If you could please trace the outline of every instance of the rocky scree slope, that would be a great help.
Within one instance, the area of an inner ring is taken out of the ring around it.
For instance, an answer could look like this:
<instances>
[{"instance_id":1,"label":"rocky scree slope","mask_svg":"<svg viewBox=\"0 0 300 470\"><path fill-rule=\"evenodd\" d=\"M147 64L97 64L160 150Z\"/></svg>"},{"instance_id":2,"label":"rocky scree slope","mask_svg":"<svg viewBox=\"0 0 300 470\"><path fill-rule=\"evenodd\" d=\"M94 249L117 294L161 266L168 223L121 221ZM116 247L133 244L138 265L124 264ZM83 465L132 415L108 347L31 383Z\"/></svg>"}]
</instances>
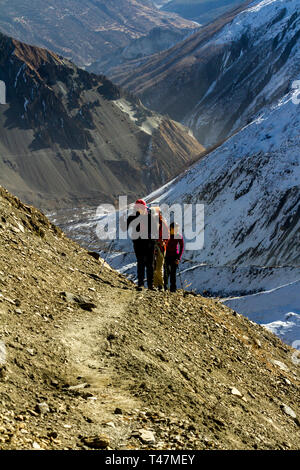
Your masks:
<instances>
[{"instance_id":1,"label":"rocky scree slope","mask_svg":"<svg viewBox=\"0 0 300 470\"><path fill-rule=\"evenodd\" d=\"M202 152L203 148L187 128L145 108L139 101L113 84L103 76L91 74L77 67L70 62L46 50L27 45L0 34L0 79L5 82L7 90L7 105L0 105L0 182L26 201L41 207L58 207L88 205L97 205L104 202L112 202L122 193L134 198L138 195L147 193L183 170L191 160Z\"/></svg>"},{"instance_id":2,"label":"rocky scree slope","mask_svg":"<svg viewBox=\"0 0 300 470\"><path fill-rule=\"evenodd\" d=\"M137 292L131 283L66 237L37 210L24 204L0 187L0 361L0 449L9 449L299 449L299 366L292 361L293 350L267 331L214 300L181 291L173 295L156 292Z\"/></svg>"}]
</instances>

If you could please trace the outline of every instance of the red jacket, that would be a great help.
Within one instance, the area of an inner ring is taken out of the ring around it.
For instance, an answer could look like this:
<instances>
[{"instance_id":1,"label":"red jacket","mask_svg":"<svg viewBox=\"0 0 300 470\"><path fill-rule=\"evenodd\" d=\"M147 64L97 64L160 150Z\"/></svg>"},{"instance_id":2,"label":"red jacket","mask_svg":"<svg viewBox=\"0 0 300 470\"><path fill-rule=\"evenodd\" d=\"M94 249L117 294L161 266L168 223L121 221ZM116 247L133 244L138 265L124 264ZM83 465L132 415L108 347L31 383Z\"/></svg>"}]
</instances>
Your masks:
<instances>
[{"instance_id":1,"label":"red jacket","mask_svg":"<svg viewBox=\"0 0 300 470\"><path fill-rule=\"evenodd\" d=\"M184 242L183 237L181 234L177 234L176 239L172 234L167 244L166 256L169 257L173 257L180 260L182 256L184 249Z\"/></svg>"}]
</instances>

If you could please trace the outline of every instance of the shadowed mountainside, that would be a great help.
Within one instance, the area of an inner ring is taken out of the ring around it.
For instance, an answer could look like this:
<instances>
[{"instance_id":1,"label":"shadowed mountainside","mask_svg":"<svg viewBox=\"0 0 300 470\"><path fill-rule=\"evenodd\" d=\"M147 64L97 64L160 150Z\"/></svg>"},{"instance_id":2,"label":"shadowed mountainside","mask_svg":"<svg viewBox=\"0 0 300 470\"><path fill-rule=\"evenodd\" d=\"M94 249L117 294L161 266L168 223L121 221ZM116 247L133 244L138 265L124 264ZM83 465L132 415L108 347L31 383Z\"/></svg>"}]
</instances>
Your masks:
<instances>
[{"instance_id":1,"label":"shadowed mountainside","mask_svg":"<svg viewBox=\"0 0 300 470\"><path fill-rule=\"evenodd\" d=\"M59 207L79 205L96 205L108 201L113 202L119 195L126 194L131 198L148 192L185 169L189 163L204 150L187 128L145 108L138 99L116 86L105 77L88 73L66 60L46 50L27 45L0 34L0 79L6 83L7 93L7 105L0 105L0 182L26 200L40 207Z\"/></svg>"}]
</instances>

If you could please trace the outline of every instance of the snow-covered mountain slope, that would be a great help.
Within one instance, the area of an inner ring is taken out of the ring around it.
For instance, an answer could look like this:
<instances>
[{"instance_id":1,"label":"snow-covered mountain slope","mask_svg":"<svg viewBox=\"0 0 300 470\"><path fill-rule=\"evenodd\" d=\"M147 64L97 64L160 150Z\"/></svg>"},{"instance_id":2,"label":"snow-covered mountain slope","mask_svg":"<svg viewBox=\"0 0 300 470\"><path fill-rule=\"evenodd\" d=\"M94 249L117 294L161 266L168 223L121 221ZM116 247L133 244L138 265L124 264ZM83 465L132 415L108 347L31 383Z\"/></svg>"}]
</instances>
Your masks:
<instances>
[{"instance_id":1,"label":"snow-covered mountain slope","mask_svg":"<svg viewBox=\"0 0 300 470\"><path fill-rule=\"evenodd\" d=\"M176 180L149 196L149 200L171 204L176 202L187 203L203 203L205 207L205 245L203 250L186 253L191 261L216 265L236 264L245 266L250 264L264 266L300 265L300 185L300 122L299 105L294 104L295 95L288 94L275 106L267 109L250 124L198 163Z\"/></svg>"},{"instance_id":2,"label":"snow-covered mountain slope","mask_svg":"<svg viewBox=\"0 0 300 470\"><path fill-rule=\"evenodd\" d=\"M291 344L295 341L300 340L300 277L299 280L262 293L226 300L224 303L231 308L239 312L241 312L253 321L264 325L287 343Z\"/></svg>"},{"instance_id":3,"label":"snow-covered mountain slope","mask_svg":"<svg viewBox=\"0 0 300 470\"><path fill-rule=\"evenodd\" d=\"M267 104L272 104L289 89L291 83L300 72L300 0L257 0L246 7L242 11L202 28L199 32L162 54L153 56L141 65L135 64L134 68L130 68L117 70L111 75L115 80L140 96L143 102L152 108L166 113L191 127L195 134L206 147L217 143L245 125Z\"/></svg>"},{"instance_id":4,"label":"snow-covered mountain slope","mask_svg":"<svg viewBox=\"0 0 300 470\"><path fill-rule=\"evenodd\" d=\"M205 264L218 267L226 265L235 266L300 266L300 185L300 122L299 105L294 104L295 94L290 93L281 99L275 106L268 108L252 122L214 151L209 154L180 176L149 196L148 202L171 205L177 203L204 204L205 215L204 248L196 251L186 251L185 258L190 267ZM129 248L119 242L118 250L127 252ZM199 236L203 226L199 226Z\"/></svg>"},{"instance_id":5,"label":"snow-covered mountain slope","mask_svg":"<svg viewBox=\"0 0 300 470\"><path fill-rule=\"evenodd\" d=\"M241 313L249 316L252 320L265 324L285 341L290 343L299 337L300 290L299 286L300 244L300 122L299 106L296 102L296 94L288 93L275 106L267 108L251 123L179 178L150 196L149 200L172 205L177 202L186 203L205 203L205 244L203 250L186 252L185 257L194 263L207 263L216 267L208 280L208 287L215 283L213 290L221 293L224 285L224 269L217 266L238 265L235 283L228 277L230 289L234 290L240 283L240 296L245 294L244 284L248 282L248 291L263 290L270 291L229 301L228 305ZM193 270L183 271L183 275L194 289L203 291L203 266ZM258 270L257 275L251 277L241 270L248 265L267 266L278 266L266 283L263 269ZM295 266L290 272L281 266Z\"/></svg>"},{"instance_id":6,"label":"snow-covered mountain slope","mask_svg":"<svg viewBox=\"0 0 300 470\"><path fill-rule=\"evenodd\" d=\"M229 139L222 145L194 165L182 175L148 196L148 202L171 205L177 203L204 204L205 214L204 248L197 251L186 251L185 256L186 260L194 265L207 264L213 266L235 265L240 266L300 266L300 185L300 105L295 104L296 93L288 93L275 106L266 108L255 120ZM197 231L203 230L201 225Z\"/></svg>"}]
</instances>

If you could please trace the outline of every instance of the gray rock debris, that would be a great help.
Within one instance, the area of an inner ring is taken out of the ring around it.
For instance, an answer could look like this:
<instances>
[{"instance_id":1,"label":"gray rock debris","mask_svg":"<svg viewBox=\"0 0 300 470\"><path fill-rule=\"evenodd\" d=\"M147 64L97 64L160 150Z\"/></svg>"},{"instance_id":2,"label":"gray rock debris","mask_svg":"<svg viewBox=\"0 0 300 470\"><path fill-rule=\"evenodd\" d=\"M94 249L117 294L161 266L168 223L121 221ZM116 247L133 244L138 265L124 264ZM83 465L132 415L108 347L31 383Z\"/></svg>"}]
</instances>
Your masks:
<instances>
[{"instance_id":1,"label":"gray rock debris","mask_svg":"<svg viewBox=\"0 0 300 470\"><path fill-rule=\"evenodd\" d=\"M143 429L142 429L138 431L140 440L145 444L151 445L149 444L155 444L156 441L154 433L151 431Z\"/></svg>"},{"instance_id":2,"label":"gray rock debris","mask_svg":"<svg viewBox=\"0 0 300 470\"><path fill-rule=\"evenodd\" d=\"M50 409L47 403L43 402L42 403L38 403L36 406L36 411L41 414L46 414L50 412Z\"/></svg>"},{"instance_id":3,"label":"gray rock debris","mask_svg":"<svg viewBox=\"0 0 300 470\"><path fill-rule=\"evenodd\" d=\"M271 360L272 364L276 365L278 367L282 370L286 372L290 371L289 370L287 366L283 363L281 361L275 360Z\"/></svg>"},{"instance_id":4,"label":"gray rock debris","mask_svg":"<svg viewBox=\"0 0 300 470\"><path fill-rule=\"evenodd\" d=\"M92 300L79 295L75 295L69 292L61 292L61 295L64 300L69 303L74 303L78 304L80 308L87 311L91 311L98 306L92 302Z\"/></svg>"},{"instance_id":5,"label":"gray rock debris","mask_svg":"<svg viewBox=\"0 0 300 470\"><path fill-rule=\"evenodd\" d=\"M231 394L235 396L240 397L240 398L244 396L243 395L237 388L233 387L231 389Z\"/></svg>"},{"instance_id":6,"label":"gray rock debris","mask_svg":"<svg viewBox=\"0 0 300 470\"><path fill-rule=\"evenodd\" d=\"M97 436L86 437L82 437L82 442L88 447L95 449L106 449L108 446L109 448L110 440L107 436L103 435L95 435Z\"/></svg>"}]
</instances>

